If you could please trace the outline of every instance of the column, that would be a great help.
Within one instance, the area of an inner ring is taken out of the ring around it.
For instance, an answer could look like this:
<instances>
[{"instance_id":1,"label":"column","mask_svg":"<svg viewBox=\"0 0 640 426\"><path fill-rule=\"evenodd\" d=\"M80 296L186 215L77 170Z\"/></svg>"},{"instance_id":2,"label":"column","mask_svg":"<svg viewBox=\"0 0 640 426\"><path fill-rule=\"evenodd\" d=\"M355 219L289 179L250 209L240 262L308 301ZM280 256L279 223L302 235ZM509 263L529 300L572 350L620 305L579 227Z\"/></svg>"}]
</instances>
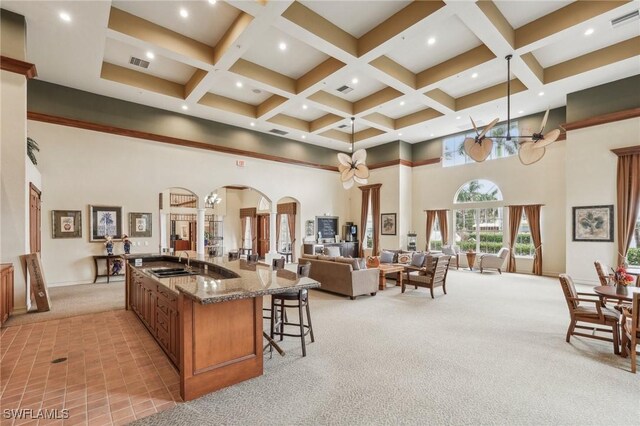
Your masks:
<instances>
[{"instance_id":1,"label":"column","mask_svg":"<svg viewBox=\"0 0 640 426\"><path fill-rule=\"evenodd\" d=\"M269 232L270 238L269 240L270 250L267 256L265 256L265 260L269 263L274 259L278 257L277 250L276 228L276 224L277 214L274 212L270 212L270 228Z\"/></svg>"},{"instance_id":2,"label":"column","mask_svg":"<svg viewBox=\"0 0 640 426\"><path fill-rule=\"evenodd\" d=\"M199 208L197 216L197 254L200 256L205 254L205 209Z\"/></svg>"}]
</instances>

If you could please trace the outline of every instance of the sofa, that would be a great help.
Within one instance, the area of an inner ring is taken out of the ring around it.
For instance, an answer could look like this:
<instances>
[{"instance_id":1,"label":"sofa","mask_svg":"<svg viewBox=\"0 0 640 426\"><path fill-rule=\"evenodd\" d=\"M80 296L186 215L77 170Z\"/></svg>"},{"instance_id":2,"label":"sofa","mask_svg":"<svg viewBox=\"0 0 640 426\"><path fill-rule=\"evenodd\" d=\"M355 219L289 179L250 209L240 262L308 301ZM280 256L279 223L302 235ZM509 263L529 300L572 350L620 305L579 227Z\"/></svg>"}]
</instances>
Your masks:
<instances>
[{"instance_id":1,"label":"sofa","mask_svg":"<svg viewBox=\"0 0 640 426\"><path fill-rule=\"evenodd\" d=\"M366 269L361 268L363 262L358 259L317 255L309 255L305 254L299 260L300 263L309 263L311 266L309 277L321 283L320 289L339 294L349 296L353 301L357 296L369 294L374 295L378 292L379 274L378 268Z\"/></svg>"}]
</instances>

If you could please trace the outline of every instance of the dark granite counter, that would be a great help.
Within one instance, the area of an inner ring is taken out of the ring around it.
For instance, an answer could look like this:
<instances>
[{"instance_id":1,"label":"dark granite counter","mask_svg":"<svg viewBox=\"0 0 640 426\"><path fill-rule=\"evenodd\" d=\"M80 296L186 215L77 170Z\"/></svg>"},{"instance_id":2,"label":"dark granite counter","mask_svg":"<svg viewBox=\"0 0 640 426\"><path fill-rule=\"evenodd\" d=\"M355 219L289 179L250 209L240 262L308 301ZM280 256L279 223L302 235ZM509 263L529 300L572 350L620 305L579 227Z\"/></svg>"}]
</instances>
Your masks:
<instances>
[{"instance_id":1,"label":"dark granite counter","mask_svg":"<svg viewBox=\"0 0 640 426\"><path fill-rule=\"evenodd\" d=\"M269 265L261 263L251 263L241 259L230 261L225 257L199 257L190 261L192 269L197 275L165 278L159 278L151 273L150 269L176 267L178 263L178 257L169 255L149 254L133 254L125 257L131 266L175 293L181 292L186 296L202 304L208 304L255 297L285 292L289 290L320 287L320 283L307 277L300 277L294 272L286 270L273 270ZM187 259L183 257L178 265L186 267ZM143 263L139 266L135 266L135 259L141 259Z\"/></svg>"}]
</instances>

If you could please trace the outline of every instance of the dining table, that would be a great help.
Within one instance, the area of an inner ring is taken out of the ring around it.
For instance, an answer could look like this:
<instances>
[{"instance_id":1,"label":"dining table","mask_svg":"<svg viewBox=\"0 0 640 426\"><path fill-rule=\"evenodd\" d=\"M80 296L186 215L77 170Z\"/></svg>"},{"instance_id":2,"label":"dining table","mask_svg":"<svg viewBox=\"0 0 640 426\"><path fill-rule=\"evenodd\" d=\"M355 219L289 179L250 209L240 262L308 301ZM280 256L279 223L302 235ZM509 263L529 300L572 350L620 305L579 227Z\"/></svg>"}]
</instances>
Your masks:
<instances>
[{"instance_id":1,"label":"dining table","mask_svg":"<svg viewBox=\"0 0 640 426\"><path fill-rule=\"evenodd\" d=\"M627 286L623 289L621 289L616 286L612 285L606 286L598 286L594 287L594 292L602 298L613 299L617 299L623 301L632 302L634 293L640 293L640 287Z\"/></svg>"}]
</instances>

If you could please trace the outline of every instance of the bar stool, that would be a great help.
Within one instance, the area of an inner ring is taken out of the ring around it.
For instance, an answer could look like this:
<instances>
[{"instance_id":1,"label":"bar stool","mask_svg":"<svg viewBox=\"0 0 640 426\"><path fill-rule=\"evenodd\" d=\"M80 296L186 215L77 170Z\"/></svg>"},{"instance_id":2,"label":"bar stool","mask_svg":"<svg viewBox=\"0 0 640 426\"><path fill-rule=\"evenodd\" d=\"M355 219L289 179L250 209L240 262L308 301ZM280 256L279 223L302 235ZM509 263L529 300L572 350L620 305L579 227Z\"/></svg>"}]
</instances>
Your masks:
<instances>
[{"instance_id":1,"label":"bar stool","mask_svg":"<svg viewBox=\"0 0 640 426\"><path fill-rule=\"evenodd\" d=\"M307 334L310 334L311 342L315 342L310 314L309 302L307 289L301 289L272 295L271 304L271 322L270 337L273 339L277 334L282 342L284 336L295 337L300 337L303 357L306 357L306 345L305 338ZM286 318L286 308L297 308L299 315L299 323L288 322ZM298 276L308 277L311 265L307 263L298 266ZM284 326L292 326L299 327L299 334L284 333ZM303 307L306 310L307 324L304 323ZM278 307L280 311L280 321L276 322ZM290 302L289 304L284 302Z\"/></svg>"},{"instance_id":2,"label":"bar stool","mask_svg":"<svg viewBox=\"0 0 640 426\"><path fill-rule=\"evenodd\" d=\"M247 256L247 262L251 262L254 263L258 262L259 258L259 255L257 254L252 254Z\"/></svg>"},{"instance_id":3,"label":"bar stool","mask_svg":"<svg viewBox=\"0 0 640 426\"><path fill-rule=\"evenodd\" d=\"M231 251L229 252L228 253L228 260L232 261L233 260L238 260L239 258L239 252L235 251Z\"/></svg>"},{"instance_id":4,"label":"bar stool","mask_svg":"<svg viewBox=\"0 0 640 426\"><path fill-rule=\"evenodd\" d=\"M285 265L285 259L283 255L280 259L273 259L272 261L272 265L274 270L284 269Z\"/></svg>"}]
</instances>

